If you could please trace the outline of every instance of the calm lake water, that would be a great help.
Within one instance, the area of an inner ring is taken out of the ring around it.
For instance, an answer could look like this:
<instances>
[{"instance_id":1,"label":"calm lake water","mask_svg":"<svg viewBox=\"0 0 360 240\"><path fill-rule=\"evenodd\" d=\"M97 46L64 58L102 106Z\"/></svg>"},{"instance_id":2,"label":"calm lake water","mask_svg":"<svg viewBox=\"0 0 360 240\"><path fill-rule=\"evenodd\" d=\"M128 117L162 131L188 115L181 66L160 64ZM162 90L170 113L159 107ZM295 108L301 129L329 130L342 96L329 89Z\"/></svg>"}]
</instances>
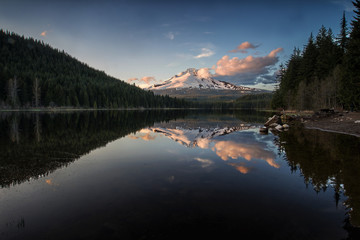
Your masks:
<instances>
[{"instance_id":1,"label":"calm lake water","mask_svg":"<svg viewBox=\"0 0 360 240\"><path fill-rule=\"evenodd\" d=\"M359 239L360 213L360 138L294 127L284 133L263 135L259 134L259 127L270 114L255 112L161 111L99 111L75 113L0 113L0 239L179 239L216 237L220 239L343 239Z\"/></svg>"}]
</instances>

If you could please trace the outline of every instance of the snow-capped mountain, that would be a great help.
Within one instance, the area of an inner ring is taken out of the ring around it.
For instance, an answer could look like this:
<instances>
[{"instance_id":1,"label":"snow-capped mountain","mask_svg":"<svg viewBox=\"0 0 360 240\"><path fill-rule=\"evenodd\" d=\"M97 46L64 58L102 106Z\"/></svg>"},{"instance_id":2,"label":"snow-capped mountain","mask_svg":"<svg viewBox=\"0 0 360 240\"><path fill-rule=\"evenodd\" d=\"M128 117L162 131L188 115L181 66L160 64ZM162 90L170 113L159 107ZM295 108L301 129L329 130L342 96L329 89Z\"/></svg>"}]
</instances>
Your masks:
<instances>
[{"instance_id":1,"label":"snow-capped mountain","mask_svg":"<svg viewBox=\"0 0 360 240\"><path fill-rule=\"evenodd\" d=\"M149 87L148 90L155 90L178 89L204 89L227 90L235 90L250 91L255 89L241 86L237 86L233 84L223 81L217 80L211 77L211 75L207 70L201 69L198 70L193 68L190 68L185 71L178 74L160 84L156 84Z\"/></svg>"}]
</instances>

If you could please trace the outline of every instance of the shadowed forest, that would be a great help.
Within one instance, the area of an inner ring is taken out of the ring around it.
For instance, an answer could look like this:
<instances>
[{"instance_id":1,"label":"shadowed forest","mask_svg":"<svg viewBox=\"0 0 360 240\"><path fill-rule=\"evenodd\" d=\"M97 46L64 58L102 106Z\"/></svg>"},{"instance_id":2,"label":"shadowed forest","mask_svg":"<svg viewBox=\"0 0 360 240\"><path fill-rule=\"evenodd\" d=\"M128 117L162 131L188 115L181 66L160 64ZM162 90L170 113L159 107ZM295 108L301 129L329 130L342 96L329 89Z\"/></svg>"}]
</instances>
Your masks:
<instances>
[{"instance_id":1,"label":"shadowed forest","mask_svg":"<svg viewBox=\"0 0 360 240\"><path fill-rule=\"evenodd\" d=\"M289 60L285 65L281 65L278 77L279 87L275 92L272 101L272 108L298 109L301 110L305 109L334 108L341 108L349 110L360 110L360 5L360 1L353 1L356 10L354 10L356 15L351 22L351 32L344 13L340 22L341 28L341 32L335 36L331 29L326 29L323 25L315 37L311 34L302 52L299 48L295 48L293 53Z\"/></svg>"}]
</instances>

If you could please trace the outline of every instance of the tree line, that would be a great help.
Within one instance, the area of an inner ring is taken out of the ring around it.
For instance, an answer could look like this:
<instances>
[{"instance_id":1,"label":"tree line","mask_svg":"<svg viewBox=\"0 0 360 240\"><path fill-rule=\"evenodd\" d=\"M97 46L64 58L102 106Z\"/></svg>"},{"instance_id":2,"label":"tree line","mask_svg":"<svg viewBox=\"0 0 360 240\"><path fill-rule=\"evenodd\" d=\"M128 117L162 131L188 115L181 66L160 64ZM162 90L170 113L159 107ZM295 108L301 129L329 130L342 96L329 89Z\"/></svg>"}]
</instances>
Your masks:
<instances>
[{"instance_id":1,"label":"tree line","mask_svg":"<svg viewBox=\"0 0 360 240\"><path fill-rule=\"evenodd\" d=\"M102 108L119 108L140 107L149 108L178 107L187 107L188 103L184 100L180 99L172 98L168 96L156 96L152 91L146 91L107 75L102 71L94 69L72 57L63 51L55 49L41 41L30 38L26 38L14 33L0 29L0 108L27 108L64 106L69 107Z\"/></svg>"},{"instance_id":2,"label":"tree line","mask_svg":"<svg viewBox=\"0 0 360 240\"><path fill-rule=\"evenodd\" d=\"M335 37L331 29L327 29L323 25L315 38L311 33L307 43L302 51L298 48L295 48L293 53L288 61L280 66L278 77L279 85L275 92L271 102L272 108L299 109L340 108L350 110L360 110L360 0L353 1L355 16L351 23L351 31L349 31L347 21L344 12L341 21L341 32Z\"/></svg>"}]
</instances>

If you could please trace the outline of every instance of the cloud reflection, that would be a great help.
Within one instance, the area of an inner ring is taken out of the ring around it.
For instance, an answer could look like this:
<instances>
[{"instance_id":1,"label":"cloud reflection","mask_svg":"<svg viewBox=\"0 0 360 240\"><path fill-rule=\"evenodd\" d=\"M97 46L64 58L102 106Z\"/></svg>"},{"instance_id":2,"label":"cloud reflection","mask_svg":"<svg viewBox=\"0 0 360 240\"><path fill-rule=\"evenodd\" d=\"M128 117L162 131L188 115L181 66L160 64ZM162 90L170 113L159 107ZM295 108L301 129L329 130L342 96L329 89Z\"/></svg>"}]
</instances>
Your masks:
<instances>
[{"instance_id":1,"label":"cloud reflection","mask_svg":"<svg viewBox=\"0 0 360 240\"><path fill-rule=\"evenodd\" d=\"M249 168L237 163L229 163L229 165L233 167L238 171L243 174L247 174L250 170L250 168Z\"/></svg>"},{"instance_id":2,"label":"cloud reflection","mask_svg":"<svg viewBox=\"0 0 360 240\"><path fill-rule=\"evenodd\" d=\"M142 129L139 134L133 135L129 135L127 136L131 139L135 139L134 140L141 138L140 139L147 141L155 140L156 136L152 135L152 131L151 131L148 129Z\"/></svg>"},{"instance_id":3,"label":"cloud reflection","mask_svg":"<svg viewBox=\"0 0 360 240\"><path fill-rule=\"evenodd\" d=\"M197 157L198 158L194 158L195 160L201 163L202 168L206 168L209 167L214 164L214 162L208 159L205 159Z\"/></svg>"},{"instance_id":4,"label":"cloud reflection","mask_svg":"<svg viewBox=\"0 0 360 240\"><path fill-rule=\"evenodd\" d=\"M256 144L239 143L231 141L217 141L212 149L221 159L225 161L229 160L229 158L234 159L243 158L249 161L253 159L259 159L264 160L271 166L277 168L281 167L274 160L275 157L273 153L264 149L264 147Z\"/></svg>"},{"instance_id":5,"label":"cloud reflection","mask_svg":"<svg viewBox=\"0 0 360 240\"><path fill-rule=\"evenodd\" d=\"M155 140L156 134L160 133L176 142L190 148L197 147L203 149L211 149L219 157L228 164L233 167L242 174L246 174L250 172L251 168L247 167L244 162L240 162L244 159L248 161L257 160L261 160L265 162L270 166L276 168L280 168L280 165L275 161L276 155L272 151L267 148L267 143L260 139L258 135L254 132L248 132L240 133L239 130L249 130L249 127L243 129L242 127L224 128L186 128L180 127L172 128L159 127L155 128L142 129L136 136L130 136L130 138L140 138L146 141ZM193 158L200 163L203 168L209 167L215 163L214 161L197 157Z\"/></svg>"}]
</instances>

